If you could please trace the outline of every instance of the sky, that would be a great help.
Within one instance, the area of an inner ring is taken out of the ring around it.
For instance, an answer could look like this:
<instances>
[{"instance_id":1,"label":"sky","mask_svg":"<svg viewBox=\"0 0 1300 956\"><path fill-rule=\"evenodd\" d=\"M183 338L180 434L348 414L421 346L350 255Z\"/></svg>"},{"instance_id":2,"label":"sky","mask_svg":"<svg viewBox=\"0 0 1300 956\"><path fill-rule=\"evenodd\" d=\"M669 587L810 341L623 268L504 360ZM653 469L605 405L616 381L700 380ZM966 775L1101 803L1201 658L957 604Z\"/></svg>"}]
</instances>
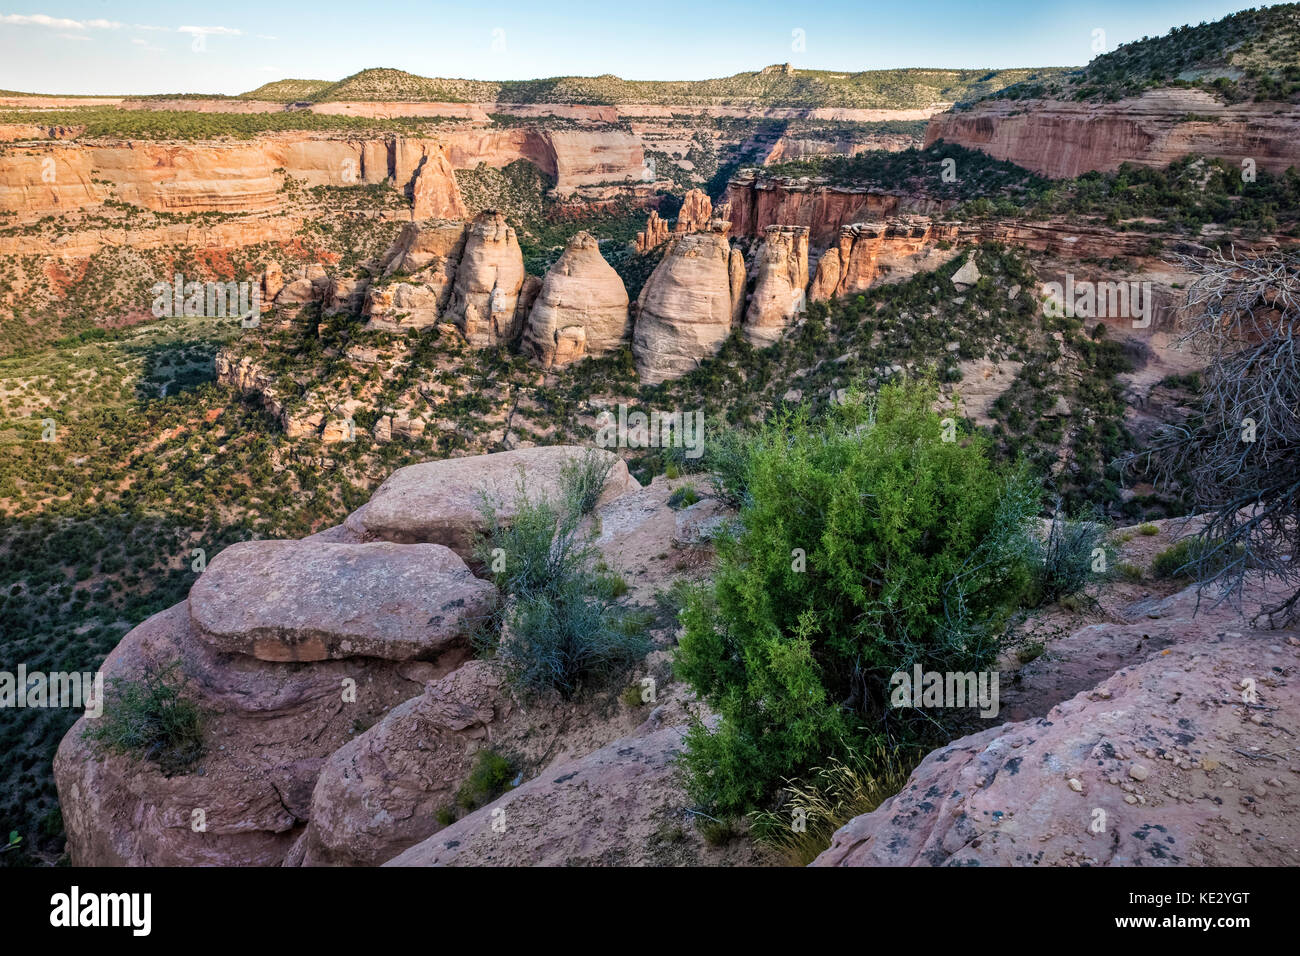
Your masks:
<instances>
[{"instance_id":1,"label":"sky","mask_svg":"<svg viewBox=\"0 0 1300 956\"><path fill-rule=\"evenodd\" d=\"M435 2L228 0L218 3L152 2L120 3L109 0L31 0L23 7L0 0L0 89L50 93L136 94L173 92L237 94L282 77L336 80L368 67L392 67L427 76L504 79L612 73L628 79L704 79L789 62L796 68L852 71L909 67L989 68L1083 65L1098 52L1184 24L1214 20L1254 4L1216 0L1098 0L1094 3L1027 0L897 0L891 2L675 0L580 2Z\"/></svg>"}]
</instances>

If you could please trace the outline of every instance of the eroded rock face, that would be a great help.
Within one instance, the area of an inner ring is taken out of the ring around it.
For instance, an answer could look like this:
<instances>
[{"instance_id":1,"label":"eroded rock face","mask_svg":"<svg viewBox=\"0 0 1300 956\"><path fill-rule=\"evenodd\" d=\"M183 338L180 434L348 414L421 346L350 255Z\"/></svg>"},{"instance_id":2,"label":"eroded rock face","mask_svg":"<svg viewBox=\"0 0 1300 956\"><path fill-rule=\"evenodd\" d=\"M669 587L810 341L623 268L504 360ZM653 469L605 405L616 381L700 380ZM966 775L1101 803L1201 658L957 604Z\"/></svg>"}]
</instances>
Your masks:
<instances>
[{"instance_id":1,"label":"eroded rock face","mask_svg":"<svg viewBox=\"0 0 1300 956\"><path fill-rule=\"evenodd\" d=\"M471 224L460 264L457 270L449 316L473 347L486 347L513 341L522 329L517 307L525 273L522 255L514 229L507 224L503 215L495 210L484 210Z\"/></svg>"},{"instance_id":2,"label":"eroded rock face","mask_svg":"<svg viewBox=\"0 0 1300 956\"><path fill-rule=\"evenodd\" d=\"M267 663L245 655L222 653L194 635L187 601L147 619L126 635L102 666L108 691L105 715L114 708L113 680L139 681L147 669L160 670L173 665L187 692L205 712L206 753L192 769L167 777L153 761L103 751L82 736L97 720L83 716L63 738L54 762L54 771L72 863L77 866L279 865L305 825L316 777L327 756L348 741L357 722L369 722L421 691L421 683L402 677L402 663L363 658L307 664Z\"/></svg>"},{"instance_id":3,"label":"eroded rock face","mask_svg":"<svg viewBox=\"0 0 1300 956\"><path fill-rule=\"evenodd\" d=\"M713 218L712 202L707 194L698 188L693 188L687 192L683 198L683 203L674 227L674 231L678 236L705 230Z\"/></svg>"},{"instance_id":4,"label":"eroded rock face","mask_svg":"<svg viewBox=\"0 0 1300 956\"><path fill-rule=\"evenodd\" d=\"M412 220L439 219L468 219L468 213L462 201L455 178L454 171L443 150L436 146L428 145L425 149L425 156L416 173L412 188Z\"/></svg>"},{"instance_id":5,"label":"eroded rock face","mask_svg":"<svg viewBox=\"0 0 1300 956\"><path fill-rule=\"evenodd\" d=\"M804 310L808 273L808 228L797 226L769 226L765 231L764 240L758 252L758 275L745 319L745 336L757 347L765 347L777 341L795 316Z\"/></svg>"},{"instance_id":6,"label":"eroded rock face","mask_svg":"<svg viewBox=\"0 0 1300 956\"><path fill-rule=\"evenodd\" d=\"M1189 154L1221 158L1238 167L1247 158L1269 171L1280 172L1300 161L1300 112L1292 105L1273 103L1246 103L1227 105L1208 91L1193 89L1161 89L1109 104L1051 100L985 100L972 109L939 114L930 119L925 138L927 147L939 139L982 151L1000 160L1009 160L1050 178L1076 177L1087 171L1114 171L1124 162L1161 167Z\"/></svg>"},{"instance_id":7,"label":"eroded rock face","mask_svg":"<svg viewBox=\"0 0 1300 956\"><path fill-rule=\"evenodd\" d=\"M925 216L899 216L882 221L854 223L841 229L837 246L823 254L810 289L810 299L819 301L860 292L879 282L901 281L923 270L935 269L957 254L957 249L939 250L936 245L939 239L956 237L956 226L937 225Z\"/></svg>"},{"instance_id":8,"label":"eroded rock face","mask_svg":"<svg viewBox=\"0 0 1300 956\"><path fill-rule=\"evenodd\" d=\"M439 830L438 811L453 808L457 790L471 770L478 750L487 744L490 726L510 713L512 707L501 672L488 661L472 660L425 687L424 693L394 708L378 723L331 755L321 772L312 797L310 821L300 847L292 853L288 862L303 865L378 865Z\"/></svg>"},{"instance_id":9,"label":"eroded rock face","mask_svg":"<svg viewBox=\"0 0 1300 956\"><path fill-rule=\"evenodd\" d=\"M468 228L463 222L433 221L407 224L380 263L381 280L369 287L363 309L371 327L391 331L424 328L441 322L451 299L453 286L466 243Z\"/></svg>"},{"instance_id":10,"label":"eroded rock face","mask_svg":"<svg viewBox=\"0 0 1300 956\"><path fill-rule=\"evenodd\" d=\"M668 240L669 232L667 222L660 217L657 210L651 210L648 216L645 229L637 234L634 244L636 251L643 254Z\"/></svg>"},{"instance_id":11,"label":"eroded rock face","mask_svg":"<svg viewBox=\"0 0 1300 956\"><path fill-rule=\"evenodd\" d=\"M732 252L723 230L686 235L677 239L647 281L638 300L638 315L633 336L633 350L641 382L652 384L683 375L695 368L701 360L716 353L729 333L738 303L733 299Z\"/></svg>"},{"instance_id":12,"label":"eroded rock face","mask_svg":"<svg viewBox=\"0 0 1300 956\"><path fill-rule=\"evenodd\" d=\"M472 866L659 865L684 862L709 865L755 862L753 846L708 847L690 824L679 826L688 799L680 789L674 761L681 749L685 727L672 727L619 740L594 752L552 768L393 858L386 866ZM677 843L668 847L655 836L676 824Z\"/></svg>"},{"instance_id":13,"label":"eroded rock face","mask_svg":"<svg viewBox=\"0 0 1300 956\"><path fill-rule=\"evenodd\" d=\"M1300 808L1300 791L1268 761L1251 759L1242 753L1271 753L1300 731L1300 686L1278 677L1300 663L1300 644L1291 633L1224 631L1215 636L1169 647L1055 707L1043 718L1007 724L961 739L926 756L901 793L843 827L814 865L1113 865L1295 865L1297 857L1288 819ZM1242 681L1255 679L1260 708L1243 706Z\"/></svg>"},{"instance_id":14,"label":"eroded rock face","mask_svg":"<svg viewBox=\"0 0 1300 956\"><path fill-rule=\"evenodd\" d=\"M232 544L214 558L190 591L189 607L197 635L220 651L250 655L264 661L320 661L362 656L398 660L432 658L463 639L469 620L486 612L496 594L492 584L474 577L458 555L437 544L400 545L383 542L358 544L311 541L255 541Z\"/></svg>"},{"instance_id":15,"label":"eroded rock face","mask_svg":"<svg viewBox=\"0 0 1300 956\"><path fill-rule=\"evenodd\" d=\"M586 232L578 232L567 244L564 252L546 274L529 316L524 344L544 367L566 364L586 355L600 356L615 351L630 334L629 300L622 280L600 253L598 242Z\"/></svg>"},{"instance_id":16,"label":"eroded rock face","mask_svg":"<svg viewBox=\"0 0 1300 956\"><path fill-rule=\"evenodd\" d=\"M398 469L376 491L369 502L348 517L346 524L368 541L380 540L404 543L427 542L442 544L468 559L472 557L474 535L487 527L482 510L485 495L502 521L510 521L515 512L520 482L524 479L529 497L558 495L564 466L590 451L576 446L542 446L480 456L422 463ZM639 487L622 460L608 452L597 451L612 462L599 503L604 503Z\"/></svg>"}]
</instances>

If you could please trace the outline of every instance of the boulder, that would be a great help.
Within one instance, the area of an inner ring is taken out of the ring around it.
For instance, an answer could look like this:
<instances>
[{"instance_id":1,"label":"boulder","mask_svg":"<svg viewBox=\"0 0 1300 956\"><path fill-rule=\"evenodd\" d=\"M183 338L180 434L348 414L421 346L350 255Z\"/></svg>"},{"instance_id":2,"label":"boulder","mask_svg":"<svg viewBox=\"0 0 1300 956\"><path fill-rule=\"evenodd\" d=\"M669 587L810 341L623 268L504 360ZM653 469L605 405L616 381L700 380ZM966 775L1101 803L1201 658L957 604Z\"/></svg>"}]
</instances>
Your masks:
<instances>
[{"instance_id":1,"label":"boulder","mask_svg":"<svg viewBox=\"0 0 1300 956\"><path fill-rule=\"evenodd\" d=\"M474 577L459 556L439 544L335 543L294 541L255 541L233 544L215 557L191 589L189 605L197 635L220 651L250 655L264 661L319 661L361 656L399 660L431 658L462 640L470 619L486 612L497 593L490 583Z\"/></svg>"},{"instance_id":2,"label":"boulder","mask_svg":"<svg viewBox=\"0 0 1300 956\"><path fill-rule=\"evenodd\" d=\"M563 253L547 273L531 310L524 345L544 367L566 364L586 355L600 356L615 351L631 332L628 296L622 280L600 253L598 242L587 232L579 232L570 239Z\"/></svg>"},{"instance_id":3,"label":"boulder","mask_svg":"<svg viewBox=\"0 0 1300 956\"><path fill-rule=\"evenodd\" d=\"M272 866L280 864L306 824L315 779L327 756L345 743L356 730L421 691L421 685L402 676L399 663L363 658L307 664L266 663L244 655L222 653L194 635L187 601L149 618L127 634L102 664L108 697L102 718L82 717L63 738L54 761L54 774L73 866ZM156 763L139 755L109 753L82 735L114 711L116 680L133 682L171 666L183 692L202 708L205 752L194 766L168 776Z\"/></svg>"},{"instance_id":4,"label":"boulder","mask_svg":"<svg viewBox=\"0 0 1300 956\"><path fill-rule=\"evenodd\" d=\"M522 255L514 229L507 224L504 215L494 210L484 210L471 224L460 264L457 270L449 316L473 347L485 347L508 343L518 337L522 323L517 308L525 273Z\"/></svg>"},{"instance_id":5,"label":"boulder","mask_svg":"<svg viewBox=\"0 0 1300 956\"><path fill-rule=\"evenodd\" d=\"M677 239L646 282L638 301L638 316L634 331L633 350L639 377L644 384L655 384L687 373L718 351L730 332L734 307L731 261L733 256L723 232L711 231L687 235Z\"/></svg>"},{"instance_id":6,"label":"boulder","mask_svg":"<svg viewBox=\"0 0 1300 956\"><path fill-rule=\"evenodd\" d=\"M675 763L686 728L678 726L621 739L589 754L554 767L394 857L385 866L735 865L757 862L758 854L749 841L735 841L720 847L707 846L685 811L689 801L681 789Z\"/></svg>"},{"instance_id":7,"label":"boulder","mask_svg":"<svg viewBox=\"0 0 1300 956\"><path fill-rule=\"evenodd\" d=\"M744 332L747 338L756 348L768 346L779 340L786 327L805 307L805 290L808 284L808 226L766 226L764 239L757 256L757 279L745 318Z\"/></svg>"},{"instance_id":8,"label":"boulder","mask_svg":"<svg viewBox=\"0 0 1300 956\"><path fill-rule=\"evenodd\" d=\"M987 865L1187 866L1295 865L1300 791L1271 756L1300 734L1300 685L1281 677L1300 665L1300 642L1293 634L1220 631L1218 635L1172 646L1054 707L1046 717L998 726L958 740L928 755L900 793L839 830L814 866Z\"/></svg>"},{"instance_id":9,"label":"boulder","mask_svg":"<svg viewBox=\"0 0 1300 956\"><path fill-rule=\"evenodd\" d=\"M487 743L490 726L512 710L501 672L488 661L472 660L425 687L424 693L394 708L379 722L332 754L322 769L313 794L308 828L289 861L303 865L378 865L441 829L437 813L454 808L457 790L472 769L477 751Z\"/></svg>"},{"instance_id":10,"label":"boulder","mask_svg":"<svg viewBox=\"0 0 1300 956\"><path fill-rule=\"evenodd\" d=\"M487 527L482 511L484 500L491 502L501 521L513 518L521 481L530 497L558 495L565 464L578 460L590 450L574 446L544 446L471 457L421 463L398 469L378 488L368 503L349 516L346 523L366 539L405 543L428 542L445 545L466 559L471 558L475 536ZM600 500L602 504L639 487L622 460L610 452L598 451L612 463Z\"/></svg>"}]
</instances>

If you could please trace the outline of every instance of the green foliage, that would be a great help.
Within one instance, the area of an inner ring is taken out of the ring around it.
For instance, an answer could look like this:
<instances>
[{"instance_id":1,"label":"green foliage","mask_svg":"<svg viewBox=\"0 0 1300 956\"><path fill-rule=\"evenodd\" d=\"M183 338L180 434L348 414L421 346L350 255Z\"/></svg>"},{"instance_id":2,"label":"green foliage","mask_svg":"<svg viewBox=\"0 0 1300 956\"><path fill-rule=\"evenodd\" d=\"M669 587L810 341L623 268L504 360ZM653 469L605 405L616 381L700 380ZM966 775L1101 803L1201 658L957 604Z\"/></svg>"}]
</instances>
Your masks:
<instances>
[{"instance_id":1,"label":"green foliage","mask_svg":"<svg viewBox=\"0 0 1300 956\"><path fill-rule=\"evenodd\" d=\"M722 542L715 585L694 595L681 615L685 628L676 664L679 672L722 718L716 730L692 727L684 760L693 798L723 812L743 812L761 804L784 779L799 776L827 759L874 746L880 733L917 734L925 724L888 705L890 675L919 663L925 670L978 671L993 667L1002 627L1028 585L1026 521L1036 510L1036 489L1021 471L999 472L990 461L986 442L974 434L944 443L932 386L915 384L883 387L875 401L856 396L816 424L801 410L776 417L752 439L748 500L741 512L743 529L735 539Z\"/></svg>"},{"instance_id":2,"label":"green foliage","mask_svg":"<svg viewBox=\"0 0 1300 956\"><path fill-rule=\"evenodd\" d=\"M670 508L677 510L691 506L700 500L698 493L693 485L688 484L675 489L668 498L667 503Z\"/></svg>"},{"instance_id":3,"label":"green foliage","mask_svg":"<svg viewBox=\"0 0 1300 956\"><path fill-rule=\"evenodd\" d=\"M1046 538L1039 544L1039 561L1037 579L1037 595L1039 604L1047 604L1084 591L1089 585L1102 579L1113 565L1115 553L1107 541L1108 528L1098 520L1085 518L1071 518L1057 511L1049 522ZM1098 550L1103 560L1098 562Z\"/></svg>"},{"instance_id":4,"label":"green foliage","mask_svg":"<svg viewBox=\"0 0 1300 956\"><path fill-rule=\"evenodd\" d=\"M515 772L510 760L491 748L479 751L472 769L457 791L456 803L469 812L490 803L510 788Z\"/></svg>"},{"instance_id":5,"label":"green foliage","mask_svg":"<svg viewBox=\"0 0 1300 956\"><path fill-rule=\"evenodd\" d=\"M163 668L146 668L138 682L113 679L103 714L84 732L87 739L111 752L154 761L169 776L189 769L204 753L203 726L204 716L198 705L183 693L177 673L179 662Z\"/></svg>"},{"instance_id":6,"label":"green foliage","mask_svg":"<svg viewBox=\"0 0 1300 956\"><path fill-rule=\"evenodd\" d=\"M1085 69L1010 86L992 96L1014 99L1050 96L1084 100L1114 101L1160 87L1196 86L1214 93L1230 104L1248 99L1294 101L1300 96L1300 7L1293 3L1244 10L1208 24L1177 26L1161 37L1143 37L1093 59Z\"/></svg>"},{"instance_id":7,"label":"green foliage","mask_svg":"<svg viewBox=\"0 0 1300 956\"><path fill-rule=\"evenodd\" d=\"M331 84L300 80L279 81L242 95L246 98L283 101L303 99L315 102L357 100L459 102L615 104L624 103L650 103L666 105L752 105L796 107L923 108L937 102L949 102L977 98L1021 81L1045 79L1062 72L1056 68L999 70L899 69L864 71L849 73L785 68L779 65L716 79L684 81L631 81L608 74L592 77L573 76L513 81L488 81L425 77L393 69L369 68Z\"/></svg>"},{"instance_id":8,"label":"green foliage","mask_svg":"<svg viewBox=\"0 0 1300 956\"><path fill-rule=\"evenodd\" d=\"M590 531L582 525L584 503L591 501L592 471L581 465L564 473L558 502L528 496L521 477L512 518L508 522L500 520L495 502L485 501L482 508L487 529L476 544L476 558L493 570L495 583L509 601L483 626L474 640L481 652L501 660L515 687L525 696L554 691L569 699L586 687L603 684L621 677L651 649L640 616L632 614L621 601L628 589L624 580L597 561Z\"/></svg>"}]
</instances>

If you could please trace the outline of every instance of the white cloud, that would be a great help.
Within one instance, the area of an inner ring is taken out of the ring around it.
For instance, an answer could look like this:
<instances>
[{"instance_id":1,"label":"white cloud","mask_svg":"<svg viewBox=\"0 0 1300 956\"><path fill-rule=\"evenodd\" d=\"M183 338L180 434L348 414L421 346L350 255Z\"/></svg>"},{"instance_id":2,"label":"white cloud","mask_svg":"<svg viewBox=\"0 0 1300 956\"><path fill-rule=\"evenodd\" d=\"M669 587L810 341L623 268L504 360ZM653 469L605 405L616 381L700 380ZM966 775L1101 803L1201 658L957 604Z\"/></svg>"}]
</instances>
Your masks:
<instances>
[{"instance_id":1,"label":"white cloud","mask_svg":"<svg viewBox=\"0 0 1300 956\"><path fill-rule=\"evenodd\" d=\"M196 35L210 35L239 36L244 35L242 31L238 29L216 26L182 26L177 28L177 32L182 33Z\"/></svg>"},{"instance_id":2,"label":"white cloud","mask_svg":"<svg viewBox=\"0 0 1300 956\"><path fill-rule=\"evenodd\" d=\"M41 14L27 15L8 14L0 16L0 23L25 26L38 26L62 30L109 29L117 29L123 27L122 23L101 19L93 19L85 21L80 21L64 18L56 18Z\"/></svg>"},{"instance_id":3,"label":"white cloud","mask_svg":"<svg viewBox=\"0 0 1300 956\"><path fill-rule=\"evenodd\" d=\"M91 37L84 34L64 33L57 33L55 36L62 39L78 41L91 41Z\"/></svg>"}]
</instances>

